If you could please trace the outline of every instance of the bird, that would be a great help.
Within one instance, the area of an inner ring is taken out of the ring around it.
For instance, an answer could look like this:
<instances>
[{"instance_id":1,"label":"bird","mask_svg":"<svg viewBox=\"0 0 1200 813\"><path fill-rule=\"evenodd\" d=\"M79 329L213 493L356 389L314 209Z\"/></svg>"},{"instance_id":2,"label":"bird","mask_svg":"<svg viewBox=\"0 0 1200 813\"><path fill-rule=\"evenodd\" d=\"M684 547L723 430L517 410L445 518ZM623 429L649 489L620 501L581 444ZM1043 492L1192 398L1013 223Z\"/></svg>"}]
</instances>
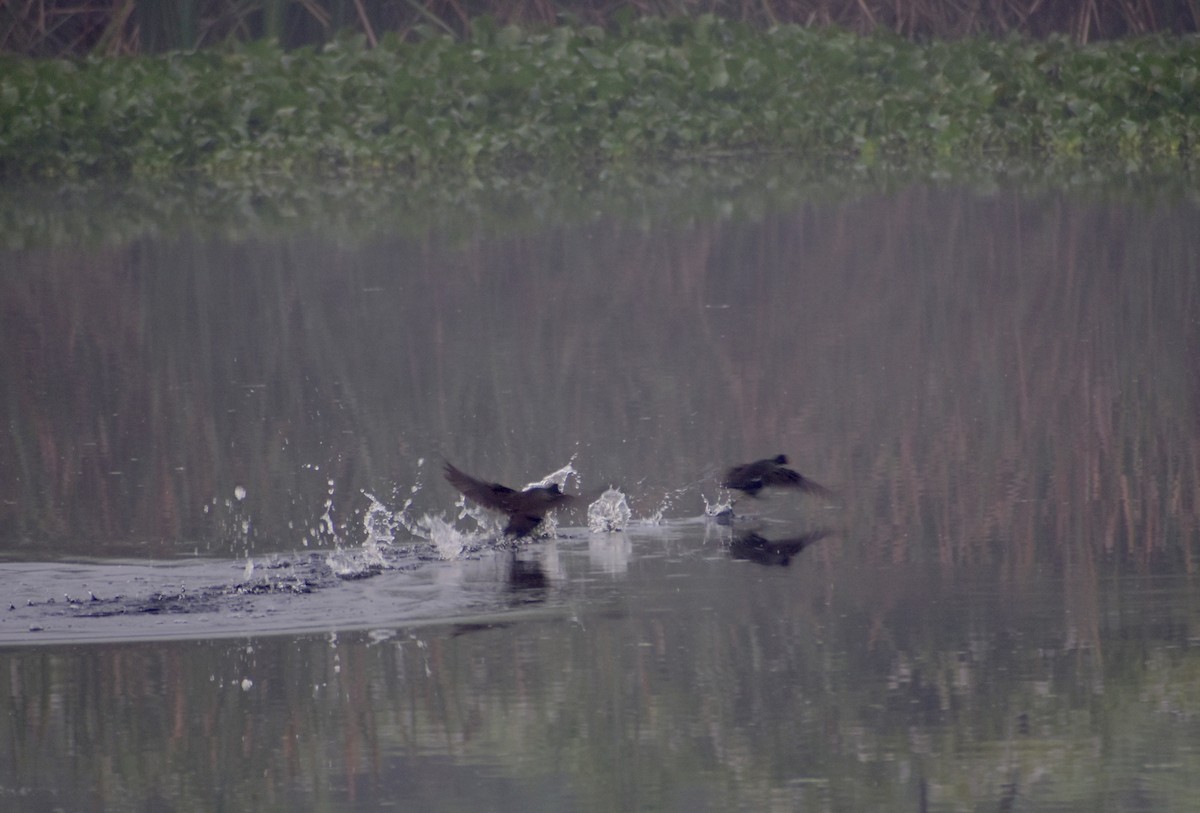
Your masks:
<instances>
[{"instance_id":1,"label":"bird","mask_svg":"<svg viewBox=\"0 0 1200 813\"><path fill-rule=\"evenodd\" d=\"M779 539L769 539L753 531L749 531L736 534L730 544L730 554L733 558L751 561L765 565L789 566L791 558L812 544L831 534L828 529L818 529L795 537Z\"/></svg>"},{"instance_id":2,"label":"bird","mask_svg":"<svg viewBox=\"0 0 1200 813\"><path fill-rule=\"evenodd\" d=\"M466 497L485 508L503 513L509 518L503 533L518 538L526 536L540 524L548 512L560 506L574 503L578 498L574 495L564 493L557 484L530 487L521 492L498 483L489 483L464 473L449 462L445 462L444 473L447 481Z\"/></svg>"},{"instance_id":3,"label":"bird","mask_svg":"<svg viewBox=\"0 0 1200 813\"><path fill-rule=\"evenodd\" d=\"M788 460L785 455L781 454L774 457L734 466L728 470L722 483L723 487L740 491L754 498L764 488L769 487L792 488L829 499L834 496L832 491L786 466Z\"/></svg>"}]
</instances>

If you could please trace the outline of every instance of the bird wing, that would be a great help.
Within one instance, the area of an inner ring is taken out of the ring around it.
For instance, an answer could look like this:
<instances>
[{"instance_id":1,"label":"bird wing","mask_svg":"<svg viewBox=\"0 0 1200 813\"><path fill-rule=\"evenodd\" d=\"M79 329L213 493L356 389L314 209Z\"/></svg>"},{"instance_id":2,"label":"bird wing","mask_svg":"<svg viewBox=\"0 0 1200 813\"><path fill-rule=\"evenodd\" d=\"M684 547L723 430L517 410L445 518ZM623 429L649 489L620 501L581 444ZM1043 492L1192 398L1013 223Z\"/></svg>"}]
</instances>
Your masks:
<instances>
[{"instance_id":1,"label":"bird wing","mask_svg":"<svg viewBox=\"0 0 1200 813\"><path fill-rule=\"evenodd\" d=\"M752 493L756 492L762 488L764 484L762 473L762 460L757 462L733 466L728 470L722 483L722 487L746 491Z\"/></svg>"},{"instance_id":2,"label":"bird wing","mask_svg":"<svg viewBox=\"0 0 1200 813\"><path fill-rule=\"evenodd\" d=\"M466 474L448 462L445 462L445 478L465 496L483 507L508 513L514 510L513 497L519 493L499 483L489 483Z\"/></svg>"},{"instance_id":3,"label":"bird wing","mask_svg":"<svg viewBox=\"0 0 1200 813\"><path fill-rule=\"evenodd\" d=\"M773 466L762 472L758 481L763 486L771 486L785 488L794 488L803 492L830 499L834 497L833 492L827 488L792 469L780 466Z\"/></svg>"},{"instance_id":4,"label":"bird wing","mask_svg":"<svg viewBox=\"0 0 1200 813\"><path fill-rule=\"evenodd\" d=\"M547 502L547 509L553 509L561 506L571 506L581 502L585 502L584 498L580 495L569 494L560 491L549 498Z\"/></svg>"},{"instance_id":5,"label":"bird wing","mask_svg":"<svg viewBox=\"0 0 1200 813\"><path fill-rule=\"evenodd\" d=\"M806 493L812 494L827 499L834 499L835 495L833 491L826 487L797 473L791 472L797 476L795 487Z\"/></svg>"}]
</instances>

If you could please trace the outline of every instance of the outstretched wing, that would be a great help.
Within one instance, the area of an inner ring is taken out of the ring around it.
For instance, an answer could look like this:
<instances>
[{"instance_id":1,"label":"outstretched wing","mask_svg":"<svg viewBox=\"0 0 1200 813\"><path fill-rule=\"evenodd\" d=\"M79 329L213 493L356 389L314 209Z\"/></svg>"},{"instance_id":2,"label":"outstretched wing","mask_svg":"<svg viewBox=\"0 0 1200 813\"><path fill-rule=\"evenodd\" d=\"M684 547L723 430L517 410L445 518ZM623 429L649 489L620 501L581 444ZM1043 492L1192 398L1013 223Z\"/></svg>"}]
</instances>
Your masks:
<instances>
[{"instance_id":1,"label":"outstretched wing","mask_svg":"<svg viewBox=\"0 0 1200 813\"><path fill-rule=\"evenodd\" d=\"M827 499L832 499L835 497L834 492L824 486L789 469L782 469L791 475L795 475L794 479L789 478L788 486L796 488L806 493L812 494Z\"/></svg>"},{"instance_id":2,"label":"outstretched wing","mask_svg":"<svg viewBox=\"0 0 1200 813\"><path fill-rule=\"evenodd\" d=\"M831 500L835 496L831 490L791 469L779 464L777 460L787 460L782 455L774 459L767 459L732 467L728 472L722 485L727 488L738 489L754 497L765 487L792 488Z\"/></svg>"},{"instance_id":3,"label":"outstretched wing","mask_svg":"<svg viewBox=\"0 0 1200 813\"><path fill-rule=\"evenodd\" d=\"M731 467L726 474L721 486L743 491L753 496L764 487L763 470L767 461L757 461L752 463L743 464Z\"/></svg>"},{"instance_id":4,"label":"outstretched wing","mask_svg":"<svg viewBox=\"0 0 1200 813\"><path fill-rule=\"evenodd\" d=\"M447 461L444 467L445 477L456 489L469 499L486 508L508 513L514 510L513 498L518 492L499 483L489 483L471 476L458 469Z\"/></svg>"}]
</instances>

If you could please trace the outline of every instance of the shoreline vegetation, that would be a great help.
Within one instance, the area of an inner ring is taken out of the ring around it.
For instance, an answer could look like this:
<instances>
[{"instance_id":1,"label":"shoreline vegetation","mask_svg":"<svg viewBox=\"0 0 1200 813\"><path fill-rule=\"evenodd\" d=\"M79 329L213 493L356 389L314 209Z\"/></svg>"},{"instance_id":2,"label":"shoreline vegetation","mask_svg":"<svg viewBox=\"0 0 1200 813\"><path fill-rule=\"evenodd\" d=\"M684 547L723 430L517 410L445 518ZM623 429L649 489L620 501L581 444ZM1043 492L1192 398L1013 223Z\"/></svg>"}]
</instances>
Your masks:
<instances>
[{"instance_id":1,"label":"shoreline vegetation","mask_svg":"<svg viewBox=\"0 0 1200 813\"><path fill-rule=\"evenodd\" d=\"M191 178L54 180L31 179L0 185L0 249L19 251L39 247L122 246L150 237L173 239L186 235L239 241L253 237L335 232L351 242L375 240L385 233L426 240L431 234L467 238L486 222L488 230L522 235L545 227L549 212L566 223L613 219L648 227L699 221L755 221L769 212L785 211L816 201L843 202L905 188L953 185L987 195L1003 188L1038 198L1068 189L1095 201L1138 200L1148 206L1200 199L1200 185L1194 165L1172 160L1128 173L1120 162L1064 161L1051 165L962 166L950 176L923 165L865 167L848 161L817 165L802 158L765 157L760 160L664 162L570 177L533 171L447 178L444 174L417 177L268 175L196 180Z\"/></svg>"},{"instance_id":2,"label":"shoreline vegetation","mask_svg":"<svg viewBox=\"0 0 1200 813\"><path fill-rule=\"evenodd\" d=\"M0 55L0 176L9 179L162 178L223 179L265 174L418 177L632 166L653 161L686 161L776 155L871 168L917 164L948 172L984 165L1001 170L1007 163L1112 162L1126 171L1192 163L1200 138L1200 39L1193 35L1149 35L1081 45L1060 35L1041 40L1018 37L917 41L886 32L864 35L841 29L777 25L766 29L703 14L693 18L637 17L611 29L580 24L518 27L475 18L468 39L457 38L431 25L411 36L344 34L322 45L285 49L274 40L228 42L211 49L136 56L38 59Z\"/></svg>"},{"instance_id":3,"label":"shoreline vegetation","mask_svg":"<svg viewBox=\"0 0 1200 813\"><path fill-rule=\"evenodd\" d=\"M403 39L426 39L431 29L461 39L471 38L482 17L500 26L545 27L568 23L609 28L625 26L634 18L692 18L705 14L762 28L791 25L820 28L835 27L862 34L888 32L914 39L954 39L983 36L1065 37L1079 43L1155 33L1194 33L1200 30L1200 4L1195 0L1091 0L1075 3L1051 3L1035 0L964 3L957 0L709 0L556 0L351 0L183 0L153 4L144 0L30 0L0 6L0 51L41 57L72 55L126 55L201 48L229 42L273 39L288 47L323 44L347 30L357 31L374 47L386 33Z\"/></svg>"}]
</instances>

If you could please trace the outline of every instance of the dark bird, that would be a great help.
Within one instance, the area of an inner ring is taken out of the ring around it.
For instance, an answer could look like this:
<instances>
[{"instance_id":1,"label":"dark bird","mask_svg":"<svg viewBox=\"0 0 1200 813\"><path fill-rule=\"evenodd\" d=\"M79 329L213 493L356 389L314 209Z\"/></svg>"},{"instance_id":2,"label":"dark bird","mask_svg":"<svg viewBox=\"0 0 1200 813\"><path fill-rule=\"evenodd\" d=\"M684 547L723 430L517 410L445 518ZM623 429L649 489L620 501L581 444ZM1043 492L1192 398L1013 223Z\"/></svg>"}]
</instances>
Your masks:
<instances>
[{"instance_id":1,"label":"dark bird","mask_svg":"<svg viewBox=\"0 0 1200 813\"><path fill-rule=\"evenodd\" d=\"M770 487L791 488L826 498L833 498L833 492L792 469L785 467L789 459L781 454L774 457L732 467L727 473L722 483L723 487L741 491L754 498L763 488Z\"/></svg>"},{"instance_id":2,"label":"dark bird","mask_svg":"<svg viewBox=\"0 0 1200 813\"><path fill-rule=\"evenodd\" d=\"M509 518L503 533L519 538L531 533L542 521L547 513L555 508L575 502L578 498L574 495L564 493L556 483L548 487L538 486L518 491L498 483L489 483L466 474L447 461L444 468L446 479L467 498L485 508L503 513Z\"/></svg>"},{"instance_id":3,"label":"dark bird","mask_svg":"<svg viewBox=\"0 0 1200 813\"><path fill-rule=\"evenodd\" d=\"M788 566L792 557L798 554L807 547L829 535L831 531L824 529L818 529L796 537L772 540L751 531L736 534L730 544L730 554L733 558L751 561L765 565Z\"/></svg>"}]
</instances>

